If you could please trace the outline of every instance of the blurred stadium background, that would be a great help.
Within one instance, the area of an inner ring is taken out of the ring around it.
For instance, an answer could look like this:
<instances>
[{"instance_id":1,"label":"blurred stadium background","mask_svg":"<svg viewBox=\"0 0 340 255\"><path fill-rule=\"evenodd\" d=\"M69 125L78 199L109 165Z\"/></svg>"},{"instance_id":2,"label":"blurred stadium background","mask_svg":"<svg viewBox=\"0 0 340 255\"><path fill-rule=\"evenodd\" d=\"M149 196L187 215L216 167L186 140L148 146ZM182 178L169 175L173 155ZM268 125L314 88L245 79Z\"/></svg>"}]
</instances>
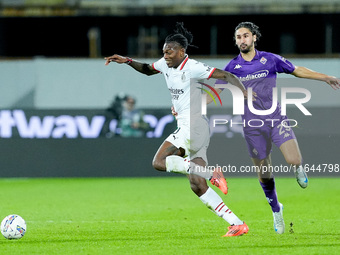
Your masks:
<instances>
[{"instance_id":1,"label":"blurred stadium background","mask_svg":"<svg viewBox=\"0 0 340 255\"><path fill-rule=\"evenodd\" d=\"M104 66L103 57L116 53L147 61L151 63L161 56L161 50L166 34L172 31L176 21L183 21L194 36L194 44L199 47L189 49L189 55L210 65L221 68L238 53L233 40L234 27L241 21L251 21L259 26L263 36L258 45L258 49L283 55L297 65L302 65L317 71L340 77L340 0L255 0L251 1L239 0L161 0L0 0L0 162L1 166L0 177L38 177L51 176L62 177L85 176L155 176L160 175L150 167L152 158L162 140L177 126L170 115L170 97L162 76L146 77L131 70L125 65ZM313 98L305 105L314 116L305 118L296 108L289 109L287 115L300 121L296 132L305 162L311 164L339 164L338 150L340 139L340 107L339 92L334 92L322 83L292 79L286 75L279 79L280 86L298 86L309 88ZM102 134L107 109L116 97L122 93L129 94L137 98L137 107L143 109L150 128L144 138L122 138L117 135L115 119L110 120L109 130L115 135L109 137ZM232 128L225 126L213 131L209 154L210 164L251 165L240 128ZM209 108L209 117L220 115L231 118L231 99L224 95L224 109L216 107ZM274 152L273 161L276 165L285 164L280 153ZM316 172L310 174L339 176L339 172ZM252 172L243 176L255 176Z\"/></svg>"}]
</instances>

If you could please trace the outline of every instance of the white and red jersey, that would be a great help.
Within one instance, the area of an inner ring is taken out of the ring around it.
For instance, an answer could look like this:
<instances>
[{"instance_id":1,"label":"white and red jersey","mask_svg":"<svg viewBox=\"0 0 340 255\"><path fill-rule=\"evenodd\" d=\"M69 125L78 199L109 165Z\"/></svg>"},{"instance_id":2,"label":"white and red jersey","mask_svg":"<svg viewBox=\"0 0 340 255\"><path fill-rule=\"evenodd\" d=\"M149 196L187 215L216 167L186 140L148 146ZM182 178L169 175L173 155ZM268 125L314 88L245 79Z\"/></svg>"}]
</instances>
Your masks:
<instances>
[{"instance_id":1,"label":"white and red jersey","mask_svg":"<svg viewBox=\"0 0 340 255\"><path fill-rule=\"evenodd\" d=\"M194 116L201 115L201 89L197 88L202 86L196 83L196 81L210 78L215 69L195 60L191 59L187 56L177 68L170 68L168 67L164 58L162 58L156 62L152 65L154 69L160 72L164 75L168 88L172 98L172 103L175 109L178 114L177 118L180 122L180 120L189 119Z\"/></svg>"}]
</instances>

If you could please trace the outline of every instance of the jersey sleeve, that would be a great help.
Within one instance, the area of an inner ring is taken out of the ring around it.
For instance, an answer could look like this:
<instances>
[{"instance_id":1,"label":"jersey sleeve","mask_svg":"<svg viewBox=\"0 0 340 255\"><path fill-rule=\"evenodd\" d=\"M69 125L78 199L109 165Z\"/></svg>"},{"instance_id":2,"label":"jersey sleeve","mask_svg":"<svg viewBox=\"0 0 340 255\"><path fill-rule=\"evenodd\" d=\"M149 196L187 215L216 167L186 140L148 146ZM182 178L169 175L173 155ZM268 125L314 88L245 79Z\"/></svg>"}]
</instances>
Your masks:
<instances>
[{"instance_id":1,"label":"jersey sleeve","mask_svg":"<svg viewBox=\"0 0 340 255\"><path fill-rule=\"evenodd\" d=\"M212 67L209 66L201 62L195 62L197 63L193 64L193 68L191 70L192 78L203 79L209 79L212 75L216 68Z\"/></svg>"},{"instance_id":2,"label":"jersey sleeve","mask_svg":"<svg viewBox=\"0 0 340 255\"><path fill-rule=\"evenodd\" d=\"M153 69L161 73L164 73L164 65L166 65L164 58L162 58L152 64Z\"/></svg>"},{"instance_id":3,"label":"jersey sleeve","mask_svg":"<svg viewBox=\"0 0 340 255\"><path fill-rule=\"evenodd\" d=\"M273 59L275 63L276 71L276 72L281 73L285 73L290 74L295 70L295 66L289 61L283 57L275 54L273 54Z\"/></svg>"}]
</instances>

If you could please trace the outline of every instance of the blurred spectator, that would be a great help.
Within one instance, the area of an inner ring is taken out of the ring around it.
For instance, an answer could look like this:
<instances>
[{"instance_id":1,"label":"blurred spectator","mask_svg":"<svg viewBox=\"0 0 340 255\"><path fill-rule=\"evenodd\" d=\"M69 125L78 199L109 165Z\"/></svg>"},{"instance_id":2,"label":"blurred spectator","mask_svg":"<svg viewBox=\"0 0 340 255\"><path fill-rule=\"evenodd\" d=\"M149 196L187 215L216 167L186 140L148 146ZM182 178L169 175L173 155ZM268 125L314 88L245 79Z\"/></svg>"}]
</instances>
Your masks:
<instances>
[{"instance_id":1,"label":"blurred spectator","mask_svg":"<svg viewBox=\"0 0 340 255\"><path fill-rule=\"evenodd\" d=\"M149 125L143 121L144 114L142 110L135 108L136 102L135 98L131 96L123 94L118 94L115 98L110 107L106 109L106 113L105 114L106 118L106 122L103 127L102 134L109 138L113 136L130 137L144 137L146 132L149 128Z\"/></svg>"},{"instance_id":2,"label":"blurred spectator","mask_svg":"<svg viewBox=\"0 0 340 255\"><path fill-rule=\"evenodd\" d=\"M130 96L126 96L124 102L123 100L122 108L122 112L120 122L121 134L119 134L123 137L141 137L145 136L145 133L149 127L149 125L143 121L143 118L144 114L140 109L136 109L135 107L136 101L133 97Z\"/></svg>"}]
</instances>

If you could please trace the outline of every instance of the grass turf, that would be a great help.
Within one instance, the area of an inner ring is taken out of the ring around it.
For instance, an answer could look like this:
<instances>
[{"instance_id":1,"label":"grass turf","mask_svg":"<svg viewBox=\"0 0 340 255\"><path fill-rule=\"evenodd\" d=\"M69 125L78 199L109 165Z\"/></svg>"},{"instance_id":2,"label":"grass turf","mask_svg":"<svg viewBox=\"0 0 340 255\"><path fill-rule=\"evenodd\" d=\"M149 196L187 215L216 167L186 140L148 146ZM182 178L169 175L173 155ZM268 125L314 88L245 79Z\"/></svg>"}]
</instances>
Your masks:
<instances>
[{"instance_id":1,"label":"grass turf","mask_svg":"<svg viewBox=\"0 0 340 255\"><path fill-rule=\"evenodd\" d=\"M233 178L228 180L229 192L227 197L217 190L229 207L243 220L248 224L250 231L246 236L223 238L228 226L223 220L209 211L191 191L186 177L165 178L115 178L83 179L0 179L0 218L12 213L21 215L27 221L27 233L21 240L8 240L0 236L0 254L181 254L336 254L340 254L339 210L340 212L339 196L340 192L339 179L319 178L310 180L310 185L306 190L302 190L294 179L276 178L278 198L284 206L284 215L286 226L286 233L279 235L274 232L271 211L260 186L255 178Z\"/></svg>"}]
</instances>

